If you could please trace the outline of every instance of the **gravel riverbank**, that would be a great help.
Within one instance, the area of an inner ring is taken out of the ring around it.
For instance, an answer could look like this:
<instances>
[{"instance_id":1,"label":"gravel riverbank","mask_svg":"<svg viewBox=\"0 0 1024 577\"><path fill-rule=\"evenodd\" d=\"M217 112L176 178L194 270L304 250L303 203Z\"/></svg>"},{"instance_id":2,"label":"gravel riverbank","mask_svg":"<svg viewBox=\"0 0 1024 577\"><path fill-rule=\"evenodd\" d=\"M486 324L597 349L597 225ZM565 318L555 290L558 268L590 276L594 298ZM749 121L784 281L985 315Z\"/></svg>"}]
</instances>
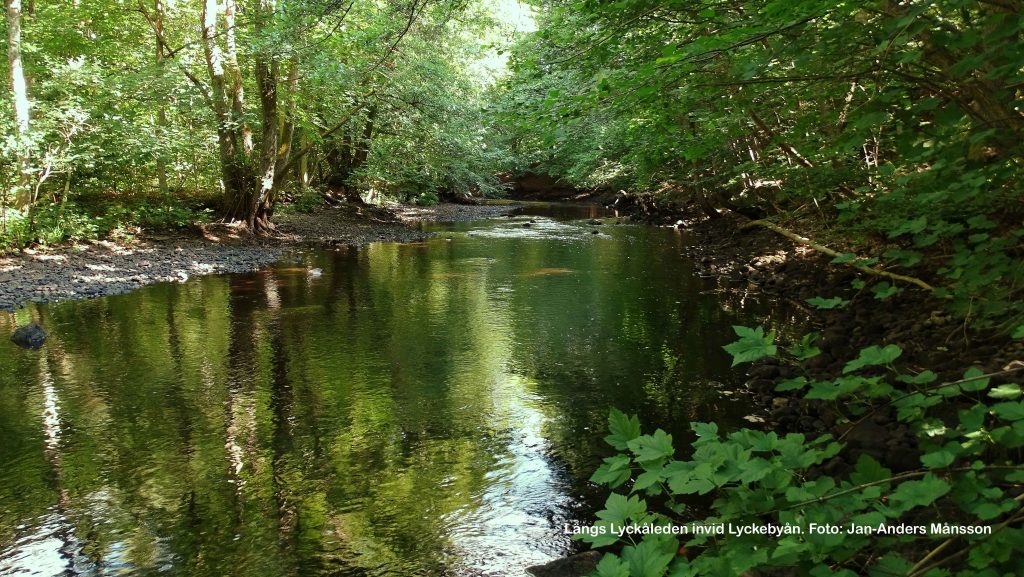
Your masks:
<instances>
[{"instance_id":1,"label":"gravel riverbank","mask_svg":"<svg viewBox=\"0 0 1024 577\"><path fill-rule=\"evenodd\" d=\"M125 293L156 282L181 282L195 275L254 271L282 259L299 246L311 244L338 245L361 245L373 242L411 242L425 239L432 235L413 226L419 221L449 222L493 217L512 212L516 205L484 206L442 204L434 207L393 206L388 208L368 207L344 207L328 208L309 214L288 214L275 217L279 235L273 238L252 238L224 225L211 225L173 236L146 235L128 242L90 241L53 249L26 250L16 254L0 255L0 310L12 310L28 302L42 303L81 298L92 298Z\"/></svg>"}]
</instances>

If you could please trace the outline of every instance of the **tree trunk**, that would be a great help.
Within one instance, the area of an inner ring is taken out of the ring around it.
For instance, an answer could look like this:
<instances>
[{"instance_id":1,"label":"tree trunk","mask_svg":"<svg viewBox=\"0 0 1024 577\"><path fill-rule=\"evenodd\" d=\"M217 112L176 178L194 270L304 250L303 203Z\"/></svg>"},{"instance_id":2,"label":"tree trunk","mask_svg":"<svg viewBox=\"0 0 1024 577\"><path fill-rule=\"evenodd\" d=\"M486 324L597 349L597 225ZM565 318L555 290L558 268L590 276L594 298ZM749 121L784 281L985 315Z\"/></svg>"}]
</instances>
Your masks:
<instances>
[{"instance_id":1,"label":"tree trunk","mask_svg":"<svg viewBox=\"0 0 1024 577\"><path fill-rule=\"evenodd\" d=\"M249 164L246 153L239 146L240 138L238 125L233 122L227 98L224 63L224 56L217 42L217 0L205 0L202 16L203 22L202 32L205 58L210 78L212 102L217 123L218 144L224 193L224 217L230 221L247 220L251 183Z\"/></svg>"},{"instance_id":2,"label":"tree trunk","mask_svg":"<svg viewBox=\"0 0 1024 577\"><path fill-rule=\"evenodd\" d=\"M167 176L167 167L166 158L161 147L167 122L166 107L161 103L157 111L157 118L155 136L157 147L155 158L158 180L159 193L165 197L169 194ZM162 74L164 57L162 41L164 14L163 0L154 0L154 20L153 25L156 37L155 59L158 69Z\"/></svg>"},{"instance_id":3,"label":"tree trunk","mask_svg":"<svg viewBox=\"0 0 1024 577\"><path fill-rule=\"evenodd\" d=\"M18 141L18 150L17 167L19 174L15 196L15 207L22 208L30 203L30 191L28 185L28 174L29 166L27 150L27 143L23 141L30 127L29 103L26 82L21 57L21 0L6 0L6 17L8 32L9 77L15 117L15 136Z\"/></svg>"},{"instance_id":4,"label":"tree trunk","mask_svg":"<svg viewBox=\"0 0 1024 577\"><path fill-rule=\"evenodd\" d=\"M279 130L278 91L279 61L265 49L260 49L254 57L254 73L260 95L262 134L259 161L259 182L253 191L254 196L249 207L247 223L252 231L259 233L272 231L273 227L270 222L275 194L275 179L278 157ZM276 8L274 0L259 0L255 23L256 33L261 33L273 17Z\"/></svg>"},{"instance_id":5,"label":"tree trunk","mask_svg":"<svg viewBox=\"0 0 1024 577\"><path fill-rule=\"evenodd\" d=\"M268 54L260 53L255 58L255 76L260 93L261 109L262 131L260 161L259 165L260 173L259 187L249 209L247 223L253 231L259 232L273 230L269 220L272 211L275 189L274 185L278 154L278 122L277 95L278 61ZM261 0L263 8L271 3L266 0ZM271 4L270 11L274 10Z\"/></svg>"},{"instance_id":6,"label":"tree trunk","mask_svg":"<svg viewBox=\"0 0 1024 577\"><path fill-rule=\"evenodd\" d=\"M289 161L296 130L295 120L298 96L298 57L292 57L290 64L286 83L287 87L287 108L281 116L279 127L279 143L277 149L277 155L275 181L275 185L279 188L284 181L291 165Z\"/></svg>"},{"instance_id":7,"label":"tree trunk","mask_svg":"<svg viewBox=\"0 0 1024 577\"><path fill-rule=\"evenodd\" d=\"M358 169L365 163L368 158L371 146L375 120L377 112L377 106L372 104L368 111L367 119L364 125L360 140L354 143L353 159L351 165L353 171Z\"/></svg>"},{"instance_id":8,"label":"tree trunk","mask_svg":"<svg viewBox=\"0 0 1024 577\"><path fill-rule=\"evenodd\" d=\"M311 181L311 177L309 169L308 152L300 152L301 156L299 158L299 178L303 185L309 185ZM308 150L307 145L307 136L305 130L300 128L297 129L300 148L303 151Z\"/></svg>"},{"instance_id":9,"label":"tree trunk","mask_svg":"<svg viewBox=\"0 0 1024 577\"><path fill-rule=\"evenodd\" d=\"M252 129L244 122L244 88L241 71L237 55L237 48L235 31L237 6L235 0L225 0L224 7L224 27L226 71L230 78L231 83L230 87L231 107L234 122L238 125L244 151L248 153L254 150Z\"/></svg>"}]
</instances>

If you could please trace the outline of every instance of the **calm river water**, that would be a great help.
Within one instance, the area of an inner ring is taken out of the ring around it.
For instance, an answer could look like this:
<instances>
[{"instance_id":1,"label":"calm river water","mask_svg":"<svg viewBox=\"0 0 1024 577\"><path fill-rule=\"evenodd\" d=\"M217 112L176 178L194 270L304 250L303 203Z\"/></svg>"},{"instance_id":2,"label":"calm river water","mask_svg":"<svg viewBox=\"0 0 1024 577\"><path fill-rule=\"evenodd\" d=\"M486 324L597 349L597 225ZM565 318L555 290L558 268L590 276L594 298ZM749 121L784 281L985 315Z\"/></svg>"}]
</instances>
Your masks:
<instances>
[{"instance_id":1,"label":"calm river water","mask_svg":"<svg viewBox=\"0 0 1024 577\"><path fill-rule=\"evenodd\" d=\"M730 324L791 324L786 306L699 278L683 253L688 239L678 231L641 226L587 223L599 208L536 205L513 218L428 227L443 233L428 242L307 251L294 261L251 274L212 276L148 287L128 295L40 306L15 314L0 314L0 334L8 335L19 321L39 320L51 334L44 349L27 352L0 338L0 574L30 575L353 576L525 575L523 569L579 549L561 530L565 522L589 522L604 497L585 481L610 450L602 442L609 407L640 413L647 427L662 426L684 446L690 420L715 420L738 427L749 410L739 390L742 377L720 346L733 340Z\"/></svg>"}]
</instances>

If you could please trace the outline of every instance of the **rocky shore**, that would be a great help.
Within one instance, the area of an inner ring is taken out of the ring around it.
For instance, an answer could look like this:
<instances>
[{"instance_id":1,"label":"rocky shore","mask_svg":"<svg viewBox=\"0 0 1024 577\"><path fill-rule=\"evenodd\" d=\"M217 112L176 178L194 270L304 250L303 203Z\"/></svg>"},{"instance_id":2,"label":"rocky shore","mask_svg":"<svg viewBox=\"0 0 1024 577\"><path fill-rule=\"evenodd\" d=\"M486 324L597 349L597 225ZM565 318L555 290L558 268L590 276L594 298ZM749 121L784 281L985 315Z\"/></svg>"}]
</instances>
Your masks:
<instances>
[{"instance_id":1,"label":"rocky shore","mask_svg":"<svg viewBox=\"0 0 1024 577\"><path fill-rule=\"evenodd\" d=\"M411 242L425 239L432 234L418 229L415 224L420 221L448 222L486 218L512 212L517 205L487 206L442 204L434 207L393 206L389 207L343 207L326 208L311 214L288 214L275 217L278 235L271 238L254 238L226 225L207 225L172 235L145 235L128 242L92 241L51 249L36 249L0 256L0 310L12 310L29 302L41 303L122 294L156 282L181 282L195 275L253 271L283 259L298 247L312 244L357 246L373 242Z\"/></svg>"}]
</instances>

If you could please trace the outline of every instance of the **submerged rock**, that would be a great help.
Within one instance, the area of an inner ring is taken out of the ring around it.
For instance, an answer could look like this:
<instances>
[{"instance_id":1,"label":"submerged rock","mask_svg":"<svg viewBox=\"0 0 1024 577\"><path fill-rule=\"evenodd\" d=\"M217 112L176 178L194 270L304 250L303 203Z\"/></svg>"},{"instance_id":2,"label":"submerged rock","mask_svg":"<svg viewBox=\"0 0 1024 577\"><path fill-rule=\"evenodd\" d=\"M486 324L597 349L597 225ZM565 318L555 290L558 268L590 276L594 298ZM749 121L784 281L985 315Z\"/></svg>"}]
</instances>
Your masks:
<instances>
[{"instance_id":1,"label":"submerged rock","mask_svg":"<svg viewBox=\"0 0 1024 577\"><path fill-rule=\"evenodd\" d=\"M42 346L47 337L47 332L39 325L35 323L31 323L17 328L11 336L11 341L24 348L37 349Z\"/></svg>"},{"instance_id":2,"label":"submerged rock","mask_svg":"<svg viewBox=\"0 0 1024 577\"><path fill-rule=\"evenodd\" d=\"M536 577L584 577L595 571L596 567L602 556L598 551L588 551L586 552L555 560L546 564L529 567L525 571Z\"/></svg>"}]
</instances>

